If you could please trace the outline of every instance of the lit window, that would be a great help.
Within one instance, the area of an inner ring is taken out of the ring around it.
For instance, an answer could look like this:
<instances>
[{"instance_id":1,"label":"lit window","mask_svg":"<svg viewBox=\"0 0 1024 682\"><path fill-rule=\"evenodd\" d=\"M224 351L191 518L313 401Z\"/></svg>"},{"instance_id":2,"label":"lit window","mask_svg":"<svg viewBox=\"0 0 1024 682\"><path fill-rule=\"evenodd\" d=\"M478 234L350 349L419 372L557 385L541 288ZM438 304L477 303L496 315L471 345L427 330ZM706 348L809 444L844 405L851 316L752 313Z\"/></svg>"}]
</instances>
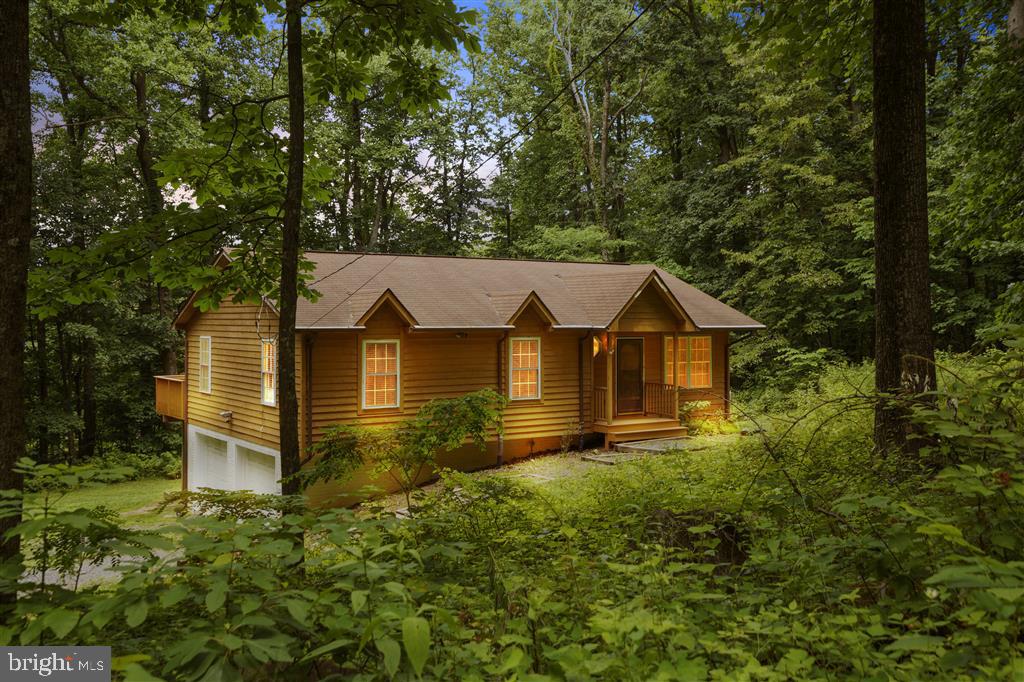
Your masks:
<instances>
[{"instance_id":1,"label":"lit window","mask_svg":"<svg viewBox=\"0 0 1024 682\"><path fill-rule=\"evenodd\" d=\"M511 338L510 343L510 399L536 399L540 397L541 384L540 379L540 338Z\"/></svg>"},{"instance_id":2,"label":"lit window","mask_svg":"<svg viewBox=\"0 0 1024 682\"><path fill-rule=\"evenodd\" d=\"M710 388L712 384L711 363L711 338L706 336L689 337L689 387L694 388Z\"/></svg>"},{"instance_id":3,"label":"lit window","mask_svg":"<svg viewBox=\"0 0 1024 682\"><path fill-rule=\"evenodd\" d=\"M363 408L399 407L399 342L395 340L368 340L363 342Z\"/></svg>"},{"instance_id":4,"label":"lit window","mask_svg":"<svg viewBox=\"0 0 1024 682\"><path fill-rule=\"evenodd\" d=\"M261 341L261 402L266 405L272 406L276 404L277 354L276 343L269 341Z\"/></svg>"},{"instance_id":5,"label":"lit window","mask_svg":"<svg viewBox=\"0 0 1024 682\"><path fill-rule=\"evenodd\" d=\"M199 391L206 393L210 393L212 389L212 341L210 336L201 336L199 339Z\"/></svg>"},{"instance_id":6,"label":"lit window","mask_svg":"<svg viewBox=\"0 0 1024 682\"><path fill-rule=\"evenodd\" d=\"M670 384L674 383L681 387L696 388L710 388L712 384L711 355L711 336L691 336L689 337L678 337L678 346L673 348L673 341L672 337L666 337L665 350L665 382ZM675 373L672 372L675 365Z\"/></svg>"},{"instance_id":7,"label":"lit window","mask_svg":"<svg viewBox=\"0 0 1024 682\"><path fill-rule=\"evenodd\" d=\"M665 365L664 380L666 384L685 386L685 367L681 361L677 362L676 359L677 355L683 356L683 353L677 354L673 343L674 337L665 337ZM680 349L684 349L685 339L679 338L678 340Z\"/></svg>"}]
</instances>

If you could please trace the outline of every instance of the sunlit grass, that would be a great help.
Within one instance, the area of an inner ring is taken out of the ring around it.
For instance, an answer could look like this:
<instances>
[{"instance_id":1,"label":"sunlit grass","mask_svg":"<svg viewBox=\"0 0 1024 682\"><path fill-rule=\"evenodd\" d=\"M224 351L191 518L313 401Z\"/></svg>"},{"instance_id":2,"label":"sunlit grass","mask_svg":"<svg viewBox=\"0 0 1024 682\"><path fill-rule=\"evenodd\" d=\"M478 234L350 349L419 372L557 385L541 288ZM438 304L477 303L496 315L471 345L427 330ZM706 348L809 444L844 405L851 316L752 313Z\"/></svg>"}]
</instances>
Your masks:
<instances>
[{"instance_id":1,"label":"sunlit grass","mask_svg":"<svg viewBox=\"0 0 1024 682\"><path fill-rule=\"evenodd\" d=\"M169 511L159 514L155 508L162 500L165 493L181 490L181 479L162 479L156 478L80 488L66 493L49 493L50 506L55 511L68 511L80 508L92 508L103 506L118 512L127 524L133 526L150 526L173 519L173 513ZM26 496L29 507L40 507L44 502L43 493L32 493Z\"/></svg>"}]
</instances>

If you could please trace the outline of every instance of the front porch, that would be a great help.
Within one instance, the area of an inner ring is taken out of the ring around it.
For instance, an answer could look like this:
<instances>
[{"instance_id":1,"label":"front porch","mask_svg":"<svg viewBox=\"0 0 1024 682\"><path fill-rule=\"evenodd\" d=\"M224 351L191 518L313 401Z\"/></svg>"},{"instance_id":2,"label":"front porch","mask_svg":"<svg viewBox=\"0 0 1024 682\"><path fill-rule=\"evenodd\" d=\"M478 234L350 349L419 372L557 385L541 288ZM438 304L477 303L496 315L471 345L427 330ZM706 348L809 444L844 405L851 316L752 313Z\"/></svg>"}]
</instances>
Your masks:
<instances>
[{"instance_id":1,"label":"front porch","mask_svg":"<svg viewBox=\"0 0 1024 682\"><path fill-rule=\"evenodd\" d=\"M676 363L666 360L666 347L676 348L678 331L666 332L634 332L622 334L611 332L595 337L593 367L592 400L593 432L604 434L604 445L606 449L618 442L686 436L688 430L680 424L679 395L676 385Z\"/></svg>"}]
</instances>

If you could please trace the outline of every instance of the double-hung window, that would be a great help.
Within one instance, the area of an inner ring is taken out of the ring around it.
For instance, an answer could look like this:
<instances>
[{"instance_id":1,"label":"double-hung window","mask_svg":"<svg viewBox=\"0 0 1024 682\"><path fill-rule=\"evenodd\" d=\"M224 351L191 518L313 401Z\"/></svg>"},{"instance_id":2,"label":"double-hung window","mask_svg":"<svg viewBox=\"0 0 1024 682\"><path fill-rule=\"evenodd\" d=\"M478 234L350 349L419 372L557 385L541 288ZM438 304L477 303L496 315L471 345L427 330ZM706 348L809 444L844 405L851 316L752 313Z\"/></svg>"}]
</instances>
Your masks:
<instances>
[{"instance_id":1,"label":"double-hung window","mask_svg":"<svg viewBox=\"0 0 1024 682\"><path fill-rule=\"evenodd\" d=\"M276 342L263 340L261 343L261 400L262 404L270 406L276 405L277 389L277 349Z\"/></svg>"},{"instance_id":2,"label":"double-hung window","mask_svg":"<svg viewBox=\"0 0 1024 682\"><path fill-rule=\"evenodd\" d=\"M541 395L541 342L539 337L514 337L510 339L509 352L510 358L509 377L510 398L514 400L539 399Z\"/></svg>"},{"instance_id":3,"label":"double-hung window","mask_svg":"<svg viewBox=\"0 0 1024 682\"><path fill-rule=\"evenodd\" d=\"M711 353L711 336L682 336L677 338L678 344L674 346L672 337L666 337L665 348L665 382L687 388L710 388L712 384Z\"/></svg>"},{"instance_id":4,"label":"double-hung window","mask_svg":"<svg viewBox=\"0 0 1024 682\"><path fill-rule=\"evenodd\" d=\"M199 340L198 377L199 391L205 393L210 393L212 390L212 340L210 336L200 336Z\"/></svg>"},{"instance_id":5,"label":"double-hung window","mask_svg":"<svg viewBox=\"0 0 1024 682\"><path fill-rule=\"evenodd\" d=\"M397 408L400 404L400 342L396 340L364 340L362 347L362 408Z\"/></svg>"}]
</instances>

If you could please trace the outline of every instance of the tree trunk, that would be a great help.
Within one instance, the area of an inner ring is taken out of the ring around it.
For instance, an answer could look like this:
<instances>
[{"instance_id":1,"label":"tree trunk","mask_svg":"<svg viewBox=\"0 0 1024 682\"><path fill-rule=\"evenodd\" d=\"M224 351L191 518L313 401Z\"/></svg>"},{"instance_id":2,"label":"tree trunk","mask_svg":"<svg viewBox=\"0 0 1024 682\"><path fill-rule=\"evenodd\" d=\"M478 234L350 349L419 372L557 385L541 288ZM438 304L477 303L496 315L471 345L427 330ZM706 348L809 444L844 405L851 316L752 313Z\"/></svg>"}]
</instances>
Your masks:
<instances>
[{"instance_id":1,"label":"tree trunk","mask_svg":"<svg viewBox=\"0 0 1024 682\"><path fill-rule=\"evenodd\" d=\"M610 140L610 134L609 129L610 121L611 91L612 87L606 59L603 63L602 96L600 140L600 157L599 161L597 201L599 202L599 220L604 231L612 238L619 237L609 227L608 167Z\"/></svg>"},{"instance_id":2,"label":"tree trunk","mask_svg":"<svg viewBox=\"0 0 1024 682\"><path fill-rule=\"evenodd\" d=\"M726 125L720 125L716 127L716 133L718 138L719 154L718 160L719 165L724 164L738 157L738 147L734 131Z\"/></svg>"},{"instance_id":3,"label":"tree trunk","mask_svg":"<svg viewBox=\"0 0 1024 682\"><path fill-rule=\"evenodd\" d=\"M137 121L136 126L137 141L136 146L136 153L144 192L146 199L146 214L150 217L159 214L163 209L163 197L157 179L153 155L150 146L151 135L148 123L149 106L148 101L146 72L140 70L132 71L131 80L135 92Z\"/></svg>"},{"instance_id":4,"label":"tree trunk","mask_svg":"<svg viewBox=\"0 0 1024 682\"><path fill-rule=\"evenodd\" d=\"M211 114L211 90L208 76L205 69L199 73L197 84L198 96L197 100L198 108L197 116L200 124L204 125L209 123L212 119Z\"/></svg>"},{"instance_id":5,"label":"tree trunk","mask_svg":"<svg viewBox=\"0 0 1024 682\"><path fill-rule=\"evenodd\" d=\"M81 400L80 404L82 420L82 431L79 443L78 456L85 461L95 456L98 438L97 429L96 374L96 344L93 338L85 338L81 345Z\"/></svg>"},{"instance_id":6,"label":"tree trunk","mask_svg":"<svg viewBox=\"0 0 1024 682\"><path fill-rule=\"evenodd\" d=\"M39 406L44 415L39 424L39 430L37 434L37 460L44 463L49 462L49 434L46 414L48 412L49 392L47 329L45 320L37 319L36 341L35 346L38 370L38 386L37 384Z\"/></svg>"},{"instance_id":7,"label":"tree trunk","mask_svg":"<svg viewBox=\"0 0 1024 682\"><path fill-rule=\"evenodd\" d=\"M1024 45L1024 0L1012 0L1008 13L1008 34L1013 45L1019 48Z\"/></svg>"},{"instance_id":8,"label":"tree trunk","mask_svg":"<svg viewBox=\"0 0 1024 682\"><path fill-rule=\"evenodd\" d=\"M935 389L935 375L928 268L928 218L925 137L925 67L926 33L924 0L874 0L873 69L875 203L876 333L876 390L886 394L916 394ZM916 450L919 444L909 437L909 425L905 411L881 400L875 413L875 442L880 452L898 448L908 451Z\"/></svg>"},{"instance_id":9,"label":"tree trunk","mask_svg":"<svg viewBox=\"0 0 1024 682\"><path fill-rule=\"evenodd\" d=\"M0 490L21 490L22 477L14 471L14 463L26 454L26 428L24 392L24 358L27 282L32 232L32 142L29 81L29 0L8 0L0 27L0 160L0 242L0 345L0 441ZM0 520L0 562L19 555L20 543L17 537L4 541L3 534L21 522L20 515ZM0 593L0 604L12 604L16 598L16 593Z\"/></svg>"},{"instance_id":10,"label":"tree trunk","mask_svg":"<svg viewBox=\"0 0 1024 682\"><path fill-rule=\"evenodd\" d=\"M146 217L158 216L164 209L164 199L158 180L154 157L151 147L151 135L149 123L149 109L147 79L145 71L135 69L130 77L135 94L136 122L137 141L136 146L136 153L143 190L146 198ZM160 361L161 371L166 374L177 374L177 336L173 331L166 335L166 341L160 349ZM168 328L171 328L172 319L168 302L168 292L160 285L155 286L156 307L161 316L167 321ZM208 104L202 103L201 91L201 117L208 114Z\"/></svg>"},{"instance_id":11,"label":"tree trunk","mask_svg":"<svg viewBox=\"0 0 1024 682\"><path fill-rule=\"evenodd\" d=\"M301 492L298 481L294 477L300 468L296 374L296 335L295 331L300 228L302 205L304 162L304 103L302 49L302 0L287 0L286 11L289 116L288 171L282 232L278 344L280 380L279 420L280 455L284 494L297 494Z\"/></svg>"},{"instance_id":12,"label":"tree trunk","mask_svg":"<svg viewBox=\"0 0 1024 682\"><path fill-rule=\"evenodd\" d=\"M351 105L351 123L354 135L354 146L351 157L352 179L351 183L352 193L352 208L351 212L352 224L352 231L357 250L366 250L367 236L364 231L362 195L362 181L359 157L362 143L361 134L361 110L358 101L353 101Z\"/></svg>"}]
</instances>

